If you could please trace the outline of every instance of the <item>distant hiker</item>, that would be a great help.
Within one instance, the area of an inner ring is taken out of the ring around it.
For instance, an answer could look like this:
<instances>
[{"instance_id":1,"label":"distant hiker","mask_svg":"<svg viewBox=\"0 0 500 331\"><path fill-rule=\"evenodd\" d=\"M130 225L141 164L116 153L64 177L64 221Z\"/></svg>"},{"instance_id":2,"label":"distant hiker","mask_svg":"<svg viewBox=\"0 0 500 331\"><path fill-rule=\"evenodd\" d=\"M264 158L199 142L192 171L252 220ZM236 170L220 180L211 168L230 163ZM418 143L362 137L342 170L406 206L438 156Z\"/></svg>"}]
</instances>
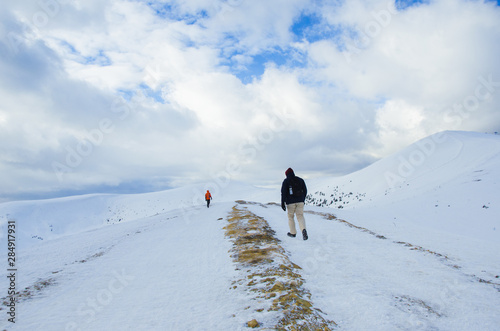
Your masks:
<instances>
[{"instance_id":1,"label":"distant hiker","mask_svg":"<svg viewBox=\"0 0 500 331\"><path fill-rule=\"evenodd\" d=\"M207 208L209 208L210 202L210 201L212 198L211 193L209 191L208 189L205 195L205 199L207 203Z\"/></svg>"},{"instance_id":2,"label":"distant hiker","mask_svg":"<svg viewBox=\"0 0 500 331\"><path fill-rule=\"evenodd\" d=\"M288 216L290 232L286 234L291 237L296 237L296 233L297 233L295 225L294 216L296 214L300 229L304 240L308 240L304 216L303 214L305 198L307 194L306 184L302 178L295 176L294 171L290 168L288 168L285 173L286 177L282 183L281 194L281 205L284 212L288 207Z\"/></svg>"}]
</instances>

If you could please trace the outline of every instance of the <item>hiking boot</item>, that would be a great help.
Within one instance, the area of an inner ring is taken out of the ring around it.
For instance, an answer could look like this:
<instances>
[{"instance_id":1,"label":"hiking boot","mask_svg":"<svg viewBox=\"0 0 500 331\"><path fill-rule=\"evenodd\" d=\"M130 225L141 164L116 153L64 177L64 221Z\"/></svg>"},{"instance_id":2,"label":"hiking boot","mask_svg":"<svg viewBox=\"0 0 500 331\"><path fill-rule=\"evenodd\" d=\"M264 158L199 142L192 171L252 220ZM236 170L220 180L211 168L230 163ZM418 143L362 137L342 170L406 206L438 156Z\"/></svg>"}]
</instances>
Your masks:
<instances>
[{"instance_id":1,"label":"hiking boot","mask_svg":"<svg viewBox=\"0 0 500 331\"><path fill-rule=\"evenodd\" d=\"M303 236L303 240L307 240L308 238L307 232L305 228L302 232Z\"/></svg>"},{"instance_id":2,"label":"hiking boot","mask_svg":"<svg viewBox=\"0 0 500 331\"><path fill-rule=\"evenodd\" d=\"M295 238L296 236L296 234L292 234L289 232L286 234L290 237Z\"/></svg>"}]
</instances>

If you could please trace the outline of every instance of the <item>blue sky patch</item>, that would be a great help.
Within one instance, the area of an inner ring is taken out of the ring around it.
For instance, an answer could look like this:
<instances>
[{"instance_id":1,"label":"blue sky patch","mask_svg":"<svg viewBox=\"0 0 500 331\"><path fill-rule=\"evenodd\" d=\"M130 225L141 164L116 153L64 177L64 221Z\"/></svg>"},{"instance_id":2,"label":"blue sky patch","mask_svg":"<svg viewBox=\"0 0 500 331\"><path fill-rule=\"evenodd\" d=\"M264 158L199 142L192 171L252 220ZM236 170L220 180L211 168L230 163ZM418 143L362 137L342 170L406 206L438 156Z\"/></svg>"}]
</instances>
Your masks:
<instances>
[{"instance_id":1,"label":"blue sky patch","mask_svg":"<svg viewBox=\"0 0 500 331\"><path fill-rule=\"evenodd\" d=\"M161 103L165 103L165 100L163 98L161 90L154 90L152 89L147 85L143 83L139 86L144 95L155 100L156 102Z\"/></svg>"},{"instance_id":2,"label":"blue sky patch","mask_svg":"<svg viewBox=\"0 0 500 331\"><path fill-rule=\"evenodd\" d=\"M290 31L295 35L296 41L301 41L305 40L312 43L321 40L330 39L334 39L340 34L341 30L340 26L334 26L330 25L323 21L321 17L320 17L314 13L307 13L303 12L296 20L294 24L291 27Z\"/></svg>"},{"instance_id":3,"label":"blue sky patch","mask_svg":"<svg viewBox=\"0 0 500 331\"><path fill-rule=\"evenodd\" d=\"M99 50L97 54L90 56L84 56L71 44L65 41L61 41L61 45L69 51L73 55L76 57L76 61L82 64L89 65L108 66L112 65L111 59L107 56L103 50Z\"/></svg>"},{"instance_id":4,"label":"blue sky patch","mask_svg":"<svg viewBox=\"0 0 500 331\"><path fill-rule=\"evenodd\" d=\"M396 9L400 10L404 10L410 7L418 6L424 4L429 4L430 0L396 0L395 3Z\"/></svg>"},{"instance_id":5,"label":"blue sky patch","mask_svg":"<svg viewBox=\"0 0 500 331\"><path fill-rule=\"evenodd\" d=\"M119 95L125 99L125 101L130 102L132 98L135 94L135 91L131 90L122 89L118 89L117 92Z\"/></svg>"},{"instance_id":6,"label":"blue sky patch","mask_svg":"<svg viewBox=\"0 0 500 331\"><path fill-rule=\"evenodd\" d=\"M92 56L84 57L84 64L94 65L103 66L108 66L112 64L112 62L110 58L103 52L105 51L100 50L99 53L94 56Z\"/></svg>"},{"instance_id":7,"label":"blue sky patch","mask_svg":"<svg viewBox=\"0 0 500 331\"><path fill-rule=\"evenodd\" d=\"M155 90L151 89L147 84L141 83L135 90L133 89L119 89L117 92L120 96L124 98L125 101L130 102L131 102L135 95L136 96L139 92L139 91L143 93L146 97L154 99L156 102L164 104L166 102L163 98L161 90Z\"/></svg>"},{"instance_id":8,"label":"blue sky patch","mask_svg":"<svg viewBox=\"0 0 500 331\"><path fill-rule=\"evenodd\" d=\"M314 14L307 14L303 13L295 22L292 26L291 30L294 34L299 39L307 38L311 31L312 27L316 26L321 23L321 18Z\"/></svg>"},{"instance_id":9,"label":"blue sky patch","mask_svg":"<svg viewBox=\"0 0 500 331\"><path fill-rule=\"evenodd\" d=\"M179 9L175 6L169 3L148 2L148 6L152 9L155 15L161 18L165 19L169 19L177 21L182 21L189 25L197 23L201 19L208 18L209 16L207 10L202 10L196 13L181 13Z\"/></svg>"},{"instance_id":10,"label":"blue sky patch","mask_svg":"<svg viewBox=\"0 0 500 331\"><path fill-rule=\"evenodd\" d=\"M303 67L306 61L304 54L301 54L292 49L284 50L277 48L272 50L263 52L252 57L253 61L246 66L245 70L235 68L236 63L231 63L231 71L245 84L251 83L253 80L262 76L267 66L274 63L277 67L285 65L289 68Z\"/></svg>"}]
</instances>

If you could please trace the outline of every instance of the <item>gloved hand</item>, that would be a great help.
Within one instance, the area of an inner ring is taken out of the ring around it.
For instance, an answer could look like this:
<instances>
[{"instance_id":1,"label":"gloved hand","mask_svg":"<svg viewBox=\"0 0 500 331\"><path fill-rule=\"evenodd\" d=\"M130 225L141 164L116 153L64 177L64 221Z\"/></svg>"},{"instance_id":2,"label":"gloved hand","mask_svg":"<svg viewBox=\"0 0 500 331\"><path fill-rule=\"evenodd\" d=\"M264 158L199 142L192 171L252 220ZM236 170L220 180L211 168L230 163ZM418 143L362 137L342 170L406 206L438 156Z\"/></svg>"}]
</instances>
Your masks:
<instances>
[{"instance_id":1,"label":"gloved hand","mask_svg":"<svg viewBox=\"0 0 500 331\"><path fill-rule=\"evenodd\" d=\"M284 211L286 211L286 207L284 202L282 202L281 206Z\"/></svg>"}]
</instances>

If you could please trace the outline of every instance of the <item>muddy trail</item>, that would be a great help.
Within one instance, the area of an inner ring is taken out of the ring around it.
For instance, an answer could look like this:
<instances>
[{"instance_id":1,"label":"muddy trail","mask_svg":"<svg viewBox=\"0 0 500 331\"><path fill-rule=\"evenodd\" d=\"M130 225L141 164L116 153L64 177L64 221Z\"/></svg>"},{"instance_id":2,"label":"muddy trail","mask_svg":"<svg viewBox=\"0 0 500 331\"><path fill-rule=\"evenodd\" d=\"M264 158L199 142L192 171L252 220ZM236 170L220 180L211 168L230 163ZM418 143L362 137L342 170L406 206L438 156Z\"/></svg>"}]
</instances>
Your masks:
<instances>
[{"instance_id":1,"label":"muddy trail","mask_svg":"<svg viewBox=\"0 0 500 331\"><path fill-rule=\"evenodd\" d=\"M238 279L234 280L231 289L245 292L252 297L252 304L245 309L253 309L252 316L256 317L247 323L249 327L264 330L333 330L337 324L333 321L327 319L326 315L319 309L314 307L313 299L300 273L302 268L291 261L287 252L280 244L280 240L275 236L275 232L264 218L257 216L246 209L244 201L238 201L238 205L234 206L227 219L228 223L224 228L226 237L230 239L233 244L230 253L239 275Z\"/></svg>"}]
</instances>

